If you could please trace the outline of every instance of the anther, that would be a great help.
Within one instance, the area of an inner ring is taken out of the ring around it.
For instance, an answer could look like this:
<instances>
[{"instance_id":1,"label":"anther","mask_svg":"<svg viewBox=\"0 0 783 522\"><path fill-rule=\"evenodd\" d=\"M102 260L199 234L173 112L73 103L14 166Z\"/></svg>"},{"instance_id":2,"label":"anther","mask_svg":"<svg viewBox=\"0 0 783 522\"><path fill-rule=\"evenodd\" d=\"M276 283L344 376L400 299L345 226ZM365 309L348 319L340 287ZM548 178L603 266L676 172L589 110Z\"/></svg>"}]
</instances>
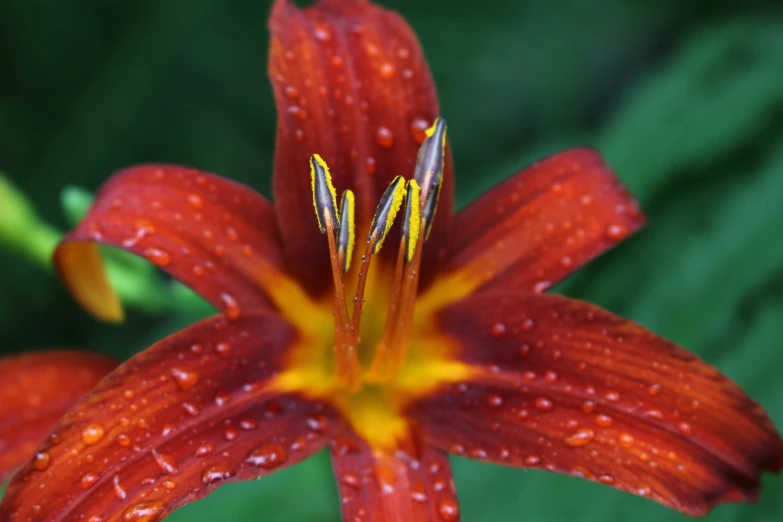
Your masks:
<instances>
[{"instance_id":1,"label":"anther","mask_svg":"<svg viewBox=\"0 0 783 522\"><path fill-rule=\"evenodd\" d=\"M350 268L354 250L355 242L355 199L352 190L345 190L343 193L340 208L340 225L338 237L338 258L341 264L343 272L347 273Z\"/></svg>"},{"instance_id":2,"label":"anther","mask_svg":"<svg viewBox=\"0 0 783 522\"><path fill-rule=\"evenodd\" d=\"M314 154L311 158L310 162L311 170L311 184L313 195L313 202L319 227L322 233L326 233L327 229L327 223L330 222L335 229L339 228L339 221L337 215L336 191L332 183L331 176L327 164L318 154ZM328 214L331 219L326 218Z\"/></svg>"},{"instance_id":3,"label":"anther","mask_svg":"<svg viewBox=\"0 0 783 522\"><path fill-rule=\"evenodd\" d=\"M368 237L368 242L372 242L373 253L378 253L382 246L384 240L391 228L395 218L400 208L405 195L405 180L400 176L396 176L381 197L377 207L376 212L370 227L370 231Z\"/></svg>"},{"instance_id":4,"label":"anther","mask_svg":"<svg viewBox=\"0 0 783 522\"><path fill-rule=\"evenodd\" d=\"M406 254L406 259L409 263L412 261L418 240L421 222L420 193L420 188L415 179L408 180L407 187L406 206L404 220L402 224L402 238Z\"/></svg>"},{"instance_id":5,"label":"anther","mask_svg":"<svg viewBox=\"0 0 783 522\"><path fill-rule=\"evenodd\" d=\"M426 132L426 137L420 149L414 171L414 179L418 182L421 192L420 196L422 208L421 217L425 228L424 233L426 239L429 235L434 218L442 183L445 158L446 134L446 121L442 118L438 118Z\"/></svg>"}]
</instances>

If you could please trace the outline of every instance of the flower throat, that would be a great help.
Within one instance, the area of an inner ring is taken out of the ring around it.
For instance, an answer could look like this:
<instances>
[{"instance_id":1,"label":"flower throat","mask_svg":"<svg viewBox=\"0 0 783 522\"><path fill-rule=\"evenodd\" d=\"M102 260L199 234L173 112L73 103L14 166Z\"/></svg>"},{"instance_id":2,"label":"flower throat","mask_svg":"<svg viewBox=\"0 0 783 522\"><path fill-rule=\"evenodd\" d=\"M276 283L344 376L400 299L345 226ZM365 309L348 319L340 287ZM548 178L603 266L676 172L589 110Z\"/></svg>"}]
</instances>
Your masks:
<instances>
[{"instance_id":1,"label":"flower throat","mask_svg":"<svg viewBox=\"0 0 783 522\"><path fill-rule=\"evenodd\" d=\"M335 330L334 349L337 383L353 392L360 391L365 383L383 383L392 380L404 363L410 338L423 245L431 231L443 178L446 136L446 122L440 117L426 132L426 137L419 150L412 180L407 180L397 175L381 196L371 223L361 264L353 302L350 308L345 297L345 274L350 268L355 246L355 199L352 190L344 190L339 207L336 193L327 164L317 153L310 160L313 201L320 231L327 236L334 287ZM404 202L405 206L401 236L386 319L377 349L368 370L363 371L359 362L360 328L365 289L372 257L379 252Z\"/></svg>"}]
</instances>

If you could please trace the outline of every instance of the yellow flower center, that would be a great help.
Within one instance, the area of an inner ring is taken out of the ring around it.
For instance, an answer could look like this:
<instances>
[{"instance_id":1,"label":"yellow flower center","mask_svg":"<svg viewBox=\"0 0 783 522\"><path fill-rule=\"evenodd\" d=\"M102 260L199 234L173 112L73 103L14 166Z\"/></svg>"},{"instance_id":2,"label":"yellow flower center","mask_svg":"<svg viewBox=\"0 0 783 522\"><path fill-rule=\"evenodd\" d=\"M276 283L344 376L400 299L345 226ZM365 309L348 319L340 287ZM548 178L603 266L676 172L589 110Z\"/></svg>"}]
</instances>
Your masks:
<instances>
[{"instance_id":1,"label":"yellow flower center","mask_svg":"<svg viewBox=\"0 0 783 522\"><path fill-rule=\"evenodd\" d=\"M328 238L335 295L331 303L314 303L290 286L272 294L286 317L299 327L301 338L291 352L289 365L273 382L275 391L300 393L312 398L327 400L337 405L356 431L375 447L393 447L396 440L406 436L408 428L404 415L406 405L444 383L463 380L470 376L470 367L455 360L453 342L438 333L435 323L437 295L417 296L422 249L432 225L442 180L445 142L445 122L438 120L430 129L419 153L413 179L395 178L380 199L369 230L359 270L348 278L355 247L354 199L350 190L345 191L338 210L336 192L326 163L316 154L311 159L313 201L319 228ZM371 271L371 260L380 250L404 202L402 234L394 270Z\"/></svg>"}]
</instances>

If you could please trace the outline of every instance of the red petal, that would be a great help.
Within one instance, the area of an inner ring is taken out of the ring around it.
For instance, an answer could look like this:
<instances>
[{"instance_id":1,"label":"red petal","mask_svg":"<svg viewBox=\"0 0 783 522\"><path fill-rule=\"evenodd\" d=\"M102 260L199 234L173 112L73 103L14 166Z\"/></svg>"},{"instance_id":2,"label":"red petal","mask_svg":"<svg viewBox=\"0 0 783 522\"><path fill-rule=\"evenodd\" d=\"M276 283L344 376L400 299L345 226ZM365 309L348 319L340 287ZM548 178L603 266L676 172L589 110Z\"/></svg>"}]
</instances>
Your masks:
<instances>
[{"instance_id":1,"label":"red petal","mask_svg":"<svg viewBox=\"0 0 783 522\"><path fill-rule=\"evenodd\" d=\"M260 275L265 268L281 268L282 260L273 209L268 201L247 187L217 176L178 166L149 165L130 168L117 173L102 187L89 213L76 229L67 235L55 254L55 262L59 273L78 301L87 309L102 318L120 319L122 314L119 302L103 276L98 252L93 242L116 246L145 257L201 294L204 298L229 315L236 314L240 308L258 306L267 302L265 292L260 286Z\"/></svg>"},{"instance_id":2,"label":"red petal","mask_svg":"<svg viewBox=\"0 0 783 522\"><path fill-rule=\"evenodd\" d=\"M308 159L316 152L330 165L336 190L352 189L356 195L357 238L368 231L372 215L383 191L396 174L411 177L423 131L439 113L437 98L432 78L416 37L404 19L365 0L318 0L312 8L300 10L289 0L276 0L269 23L272 35L269 69L279 115L273 188L278 219L292 270L315 294L324 291L330 282L327 243L319 231L314 213ZM453 205L453 185L450 157L432 240L436 243L449 226ZM382 253L395 255L395 248L386 248ZM437 248L428 248L428 255L435 256Z\"/></svg>"},{"instance_id":3,"label":"red petal","mask_svg":"<svg viewBox=\"0 0 783 522\"><path fill-rule=\"evenodd\" d=\"M410 410L435 445L476 458L584 476L641 495L690 514L704 514L717 503L755 499L762 470L779 471L783 462L783 442L761 407L722 374L693 355L633 323L588 304L553 295L496 293L480 294L441 311L441 328L459 344L461 361L480 367L477 381L449 387L438 396L423 399Z\"/></svg>"},{"instance_id":4,"label":"red petal","mask_svg":"<svg viewBox=\"0 0 783 522\"><path fill-rule=\"evenodd\" d=\"M51 430L59 419L116 366L114 362L102 356L85 352L69 351L56 351L28 353L0 360L0 485L4 482L8 475L32 456L37 445Z\"/></svg>"},{"instance_id":5,"label":"red petal","mask_svg":"<svg viewBox=\"0 0 783 522\"><path fill-rule=\"evenodd\" d=\"M449 462L446 454L434 448L406 441L401 447L384 450L374 450L358 437L349 433L332 441L332 461L339 487L343 518L345 522L360 520L370 522L421 522L428 521L449 522L459 520L459 511Z\"/></svg>"},{"instance_id":6,"label":"red petal","mask_svg":"<svg viewBox=\"0 0 783 522\"><path fill-rule=\"evenodd\" d=\"M258 477L302 460L325 446L324 421L308 415L324 415L321 407L294 395L279 396L264 387L280 368L287 350L298 338L293 328L274 314L250 312L234 321L219 318L206 320L169 337L128 361L99 384L95 391L65 417L38 451L47 456L48 466L28 465L12 482L0 508L0 521L34 520L43 521L86 520L97 516L104 520L158 520L178 506L202 498L223 483Z\"/></svg>"},{"instance_id":7,"label":"red petal","mask_svg":"<svg viewBox=\"0 0 783 522\"><path fill-rule=\"evenodd\" d=\"M597 152L589 149L573 149L550 157L522 170L487 193L456 216L453 245L448 270L466 272L473 287L512 289L542 292L641 227L645 221L636 203Z\"/></svg>"}]
</instances>

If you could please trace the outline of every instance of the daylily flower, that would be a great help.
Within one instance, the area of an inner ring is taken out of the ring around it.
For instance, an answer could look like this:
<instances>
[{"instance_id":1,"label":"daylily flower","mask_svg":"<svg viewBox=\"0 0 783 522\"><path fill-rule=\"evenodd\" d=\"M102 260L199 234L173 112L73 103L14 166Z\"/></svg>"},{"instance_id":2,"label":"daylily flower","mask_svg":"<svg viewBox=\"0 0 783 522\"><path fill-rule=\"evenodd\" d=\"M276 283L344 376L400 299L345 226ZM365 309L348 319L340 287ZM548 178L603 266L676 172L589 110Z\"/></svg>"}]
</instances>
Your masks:
<instances>
[{"instance_id":1,"label":"daylily flower","mask_svg":"<svg viewBox=\"0 0 783 522\"><path fill-rule=\"evenodd\" d=\"M271 17L270 73L279 114L272 204L248 188L213 175L181 167L158 165L130 168L115 175L101 190L91 211L56 251L57 270L81 304L103 318L120 319L122 308L102 276L96 243L116 246L146 257L213 303L222 313L166 338L122 365L61 421L33 461L13 481L0 509L0 520L152 521L230 481L253 479L299 462L328 445L339 487L344 521L456 521L460 516L447 456L449 452L495 463L568 473L614 486L690 514L704 514L717 503L755 499L761 473L783 466L783 443L763 410L718 370L640 326L586 303L542 292L637 229L645 222L635 202L595 151L568 150L521 171L454 215L452 168L433 84L417 40L402 18L363 0L321 0L306 10L276 0Z\"/></svg>"},{"instance_id":2,"label":"daylily flower","mask_svg":"<svg viewBox=\"0 0 783 522\"><path fill-rule=\"evenodd\" d=\"M105 376L118 365L108 358L91 353L60 349L47 351L25 353L0 359L0 484L4 483L11 473L30 459L41 440L48 435L62 416L75 405ZM37 461L39 466L46 460L42 455Z\"/></svg>"}]
</instances>

